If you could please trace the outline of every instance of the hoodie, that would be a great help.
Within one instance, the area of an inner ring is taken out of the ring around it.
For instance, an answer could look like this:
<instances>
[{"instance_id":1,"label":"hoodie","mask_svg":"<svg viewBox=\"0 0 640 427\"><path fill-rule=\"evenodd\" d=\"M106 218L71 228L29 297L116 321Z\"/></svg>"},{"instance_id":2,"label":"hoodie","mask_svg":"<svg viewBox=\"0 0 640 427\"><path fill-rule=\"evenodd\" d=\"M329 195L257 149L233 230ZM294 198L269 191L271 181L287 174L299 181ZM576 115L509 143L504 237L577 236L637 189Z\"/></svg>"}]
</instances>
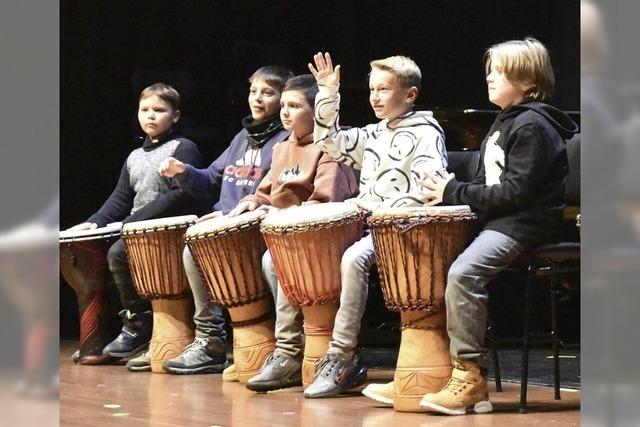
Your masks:
<instances>
[{"instance_id":1,"label":"hoodie","mask_svg":"<svg viewBox=\"0 0 640 427\"><path fill-rule=\"evenodd\" d=\"M288 141L277 144L273 149L273 157L272 168L262 181L254 195L247 196L243 200L254 201L258 206L269 205L279 208L285 208L296 205L313 203L340 202L357 194L357 183L352 168L334 160L313 143L313 134L310 134L298 140L292 133Z\"/></svg>"},{"instance_id":2,"label":"hoodie","mask_svg":"<svg viewBox=\"0 0 640 427\"><path fill-rule=\"evenodd\" d=\"M512 106L500 112L481 145L480 168L473 182L465 183L452 179L447 183L443 196L443 204L468 205L479 214L484 227L508 235L527 248L552 240L558 229L564 204L565 184L568 168L565 141L578 132L578 126L563 112L549 105L538 102L529 102Z\"/></svg>"},{"instance_id":3,"label":"hoodie","mask_svg":"<svg viewBox=\"0 0 640 427\"><path fill-rule=\"evenodd\" d=\"M391 121L384 119L378 123L359 128L341 129L339 125L339 107L340 97L337 86L319 85L319 91L315 100L315 113L314 142L332 157L357 169L361 170L359 199L372 203L372 207L388 207L419 206L425 204L420 195L422 187L417 181L426 177L427 172L439 172L446 169L447 161L444 132L431 113L427 111L410 111Z\"/></svg>"},{"instance_id":4,"label":"hoodie","mask_svg":"<svg viewBox=\"0 0 640 427\"><path fill-rule=\"evenodd\" d=\"M270 169L272 157L272 150L275 144L288 138L289 132L283 129L278 117L272 121L280 125L267 132L252 133L246 118L243 122L244 128L236 135L227 149L206 169L197 169L187 164L184 173L175 176L183 191L197 197L207 197L216 201L212 209L226 214L237 205L242 198L255 192L260 182ZM256 135L261 135L260 141L256 142Z\"/></svg>"}]
</instances>

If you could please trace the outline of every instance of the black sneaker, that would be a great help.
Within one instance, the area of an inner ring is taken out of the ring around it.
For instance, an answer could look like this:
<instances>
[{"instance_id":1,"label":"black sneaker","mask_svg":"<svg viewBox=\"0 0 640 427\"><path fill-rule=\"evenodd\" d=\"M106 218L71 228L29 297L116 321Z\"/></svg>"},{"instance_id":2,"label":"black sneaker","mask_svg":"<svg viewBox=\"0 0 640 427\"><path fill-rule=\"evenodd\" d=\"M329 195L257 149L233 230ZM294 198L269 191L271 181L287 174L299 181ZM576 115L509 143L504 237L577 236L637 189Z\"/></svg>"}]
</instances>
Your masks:
<instances>
[{"instance_id":1,"label":"black sneaker","mask_svg":"<svg viewBox=\"0 0 640 427\"><path fill-rule=\"evenodd\" d=\"M246 386L249 390L260 392L265 392L285 388L298 386L302 385L302 377L301 373L302 361L302 357L295 358L279 352L277 350L267 358L258 374L247 381Z\"/></svg>"},{"instance_id":2,"label":"black sneaker","mask_svg":"<svg viewBox=\"0 0 640 427\"><path fill-rule=\"evenodd\" d=\"M367 377L367 366L357 351L352 357L346 355L329 353L322 357L318 362L318 366L313 383L304 390L304 396L308 398L315 398L334 397L351 388L356 387L364 383Z\"/></svg>"},{"instance_id":3,"label":"black sneaker","mask_svg":"<svg viewBox=\"0 0 640 427\"><path fill-rule=\"evenodd\" d=\"M224 345L221 340L216 338L196 337L194 341L185 348L182 354L172 359L166 360L162 365L165 371L176 374L221 373L228 365Z\"/></svg>"},{"instance_id":4,"label":"black sneaker","mask_svg":"<svg viewBox=\"0 0 640 427\"><path fill-rule=\"evenodd\" d=\"M126 366L129 371L136 372L147 372L151 371L151 355L150 350L148 350L138 357L130 360L126 363Z\"/></svg>"},{"instance_id":5,"label":"black sneaker","mask_svg":"<svg viewBox=\"0 0 640 427\"><path fill-rule=\"evenodd\" d=\"M118 358L130 357L146 349L151 339L153 322L152 312L148 311L140 313L132 313L127 310L123 310L118 314L122 317L123 325L121 332L115 339L104 348L103 354Z\"/></svg>"}]
</instances>

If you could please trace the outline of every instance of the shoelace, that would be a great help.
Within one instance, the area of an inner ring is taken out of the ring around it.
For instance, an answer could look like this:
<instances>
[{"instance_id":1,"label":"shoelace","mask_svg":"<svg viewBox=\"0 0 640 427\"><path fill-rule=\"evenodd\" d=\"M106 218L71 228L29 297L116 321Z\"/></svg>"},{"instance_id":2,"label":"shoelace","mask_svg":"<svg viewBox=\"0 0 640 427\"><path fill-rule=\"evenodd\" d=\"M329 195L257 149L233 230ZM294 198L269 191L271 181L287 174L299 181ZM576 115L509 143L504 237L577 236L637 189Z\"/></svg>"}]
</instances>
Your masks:
<instances>
[{"instance_id":1,"label":"shoelace","mask_svg":"<svg viewBox=\"0 0 640 427\"><path fill-rule=\"evenodd\" d=\"M207 346L208 342L209 341L205 338L201 337L196 337L194 341L186 346L183 352L183 354L203 348Z\"/></svg>"},{"instance_id":2,"label":"shoelace","mask_svg":"<svg viewBox=\"0 0 640 427\"><path fill-rule=\"evenodd\" d=\"M317 375L321 375L326 378L330 376L333 371L338 365L339 359L338 355L329 354L318 360Z\"/></svg>"},{"instance_id":3,"label":"shoelace","mask_svg":"<svg viewBox=\"0 0 640 427\"><path fill-rule=\"evenodd\" d=\"M464 381L454 377L451 377L445 388L454 394L458 394L460 392L465 388L466 388L467 383Z\"/></svg>"}]
</instances>

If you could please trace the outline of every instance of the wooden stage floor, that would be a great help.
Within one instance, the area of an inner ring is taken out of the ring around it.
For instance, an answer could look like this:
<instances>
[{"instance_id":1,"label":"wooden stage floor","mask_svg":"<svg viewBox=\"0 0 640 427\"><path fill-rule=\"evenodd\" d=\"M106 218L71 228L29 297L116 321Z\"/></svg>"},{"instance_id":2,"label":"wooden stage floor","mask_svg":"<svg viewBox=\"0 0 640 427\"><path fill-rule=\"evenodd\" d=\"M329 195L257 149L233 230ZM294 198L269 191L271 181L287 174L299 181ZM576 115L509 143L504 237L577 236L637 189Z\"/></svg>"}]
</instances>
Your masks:
<instances>
[{"instance_id":1,"label":"wooden stage floor","mask_svg":"<svg viewBox=\"0 0 640 427\"><path fill-rule=\"evenodd\" d=\"M253 393L237 383L225 383L218 374L184 376L146 373L129 373L124 366L77 366L69 360L76 343L64 343L60 349L60 426L245 426L249 427L272 426L314 426L321 427L374 426L426 426L433 427L456 426L521 426L548 425L563 426L580 425L580 391L563 389L561 401L553 401L553 389L534 385L529 388L530 413L518 414L519 384L503 383L503 393L490 393L495 412L491 414L453 417L427 414L396 413L392 409L378 406L371 400L360 394L359 389L347 396L327 399L304 399L301 387L262 394ZM393 372L389 370L369 370L369 382L386 382L392 378ZM494 384L490 384L490 391L495 389Z\"/></svg>"}]
</instances>

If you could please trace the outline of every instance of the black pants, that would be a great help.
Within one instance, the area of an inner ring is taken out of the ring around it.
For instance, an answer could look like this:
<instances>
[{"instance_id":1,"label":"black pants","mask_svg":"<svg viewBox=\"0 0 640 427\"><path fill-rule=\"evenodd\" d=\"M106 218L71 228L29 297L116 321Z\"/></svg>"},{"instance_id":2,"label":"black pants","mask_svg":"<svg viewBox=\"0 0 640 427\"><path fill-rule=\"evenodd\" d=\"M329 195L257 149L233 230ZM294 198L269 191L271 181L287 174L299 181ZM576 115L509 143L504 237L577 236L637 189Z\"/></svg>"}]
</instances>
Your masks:
<instances>
[{"instance_id":1,"label":"black pants","mask_svg":"<svg viewBox=\"0 0 640 427\"><path fill-rule=\"evenodd\" d=\"M151 310L151 305L149 301L144 299L139 296L133 283L124 244L123 239L119 239L110 247L107 258L108 265L113 277L123 307L133 313L138 313Z\"/></svg>"}]
</instances>

